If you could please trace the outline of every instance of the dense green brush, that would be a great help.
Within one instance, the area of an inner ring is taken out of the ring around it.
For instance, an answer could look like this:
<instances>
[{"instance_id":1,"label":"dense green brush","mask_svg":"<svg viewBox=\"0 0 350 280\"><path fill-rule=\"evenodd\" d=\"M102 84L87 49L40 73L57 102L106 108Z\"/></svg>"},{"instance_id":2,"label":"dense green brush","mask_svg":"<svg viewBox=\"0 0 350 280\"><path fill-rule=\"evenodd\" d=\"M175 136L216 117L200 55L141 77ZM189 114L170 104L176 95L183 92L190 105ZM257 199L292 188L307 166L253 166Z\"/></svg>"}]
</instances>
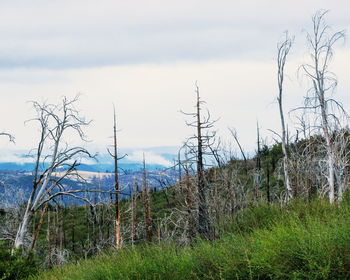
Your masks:
<instances>
[{"instance_id":1,"label":"dense green brush","mask_svg":"<svg viewBox=\"0 0 350 280\"><path fill-rule=\"evenodd\" d=\"M106 254L86 261L82 261L77 265L69 265L49 271L44 271L32 279L82 279L86 280L109 279L279 279L350 279L350 200L346 197L340 205L331 205L325 201L315 200L308 204L303 201L295 201L282 208L277 205L268 206L264 204L246 209L233 218L228 218L227 224L221 229L224 233L220 239L212 242L198 241L193 247L179 248L171 244L147 246L137 246L133 248L126 248L117 253Z\"/></svg>"}]
</instances>

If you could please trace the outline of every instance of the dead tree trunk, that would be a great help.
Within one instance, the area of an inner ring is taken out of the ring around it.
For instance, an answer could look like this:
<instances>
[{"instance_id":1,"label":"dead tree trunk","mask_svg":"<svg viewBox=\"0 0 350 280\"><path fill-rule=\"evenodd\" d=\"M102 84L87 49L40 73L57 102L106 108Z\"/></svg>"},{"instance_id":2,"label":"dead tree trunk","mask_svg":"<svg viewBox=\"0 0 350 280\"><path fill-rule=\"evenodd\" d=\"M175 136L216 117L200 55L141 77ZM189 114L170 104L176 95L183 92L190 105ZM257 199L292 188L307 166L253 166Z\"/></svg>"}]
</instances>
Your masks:
<instances>
[{"instance_id":1,"label":"dead tree trunk","mask_svg":"<svg viewBox=\"0 0 350 280\"><path fill-rule=\"evenodd\" d=\"M229 130L234 139L238 146L244 161L244 167L245 175L248 175L248 165L246 156L244 151L238 139L238 136L236 130L232 128L229 128Z\"/></svg>"},{"instance_id":2,"label":"dead tree trunk","mask_svg":"<svg viewBox=\"0 0 350 280\"><path fill-rule=\"evenodd\" d=\"M114 168L115 182L115 193L116 191L115 206L115 245L116 249L120 249L121 247L121 218L120 209L119 194L120 190L118 172L118 162L117 141L117 134L116 136L117 131L116 116L115 107L114 110L114 154L113 156L114 160L114 164L115 170Z\"/></svg>"},{"instance_id":3,"label":"dead tree trunk","mask_svg":"<svg viewBox=\"0 0 350 280\"><path fill-rule=\"evenodd\" d=\"M48 207L48 203L49 202L45 203L44 208L42 209L40 218L34 237L31 245L31 249L32 251L35 247L36 242L40 234L41 230L43 224L46 211Z\"/></svg>"},{"instance_id":4,"label":"dead tree trunk","mask_svg":"<svg viewBox=\"0 0 350 280\"><path fill-rule=\"evenodd\" d=\"M267 164L266 169L266 189L267 201L269 205L271 204L271 200L270 187L270 171L269 164Z\"/></svg>"},{"instance_id":5,"label":"dead tree trunk","mask_svg":"<svg viewBox=\"0 0 350 280\"><path fill-rule=\"evenodd\" d=\"M261 187L262 183L262 179L261 160L261 153L260 138L260 134L259 125L257 121L257 155L256 159L257 177L255 191L255 198L257 202L259 199L259 194Z\"/></svg>"},{"instance_id":6,"label":"dead tree trunk","mask_svg":"<svg viewBox=\"0 0 350 280\"><path fill-rule=\"evenodd\" d=\"M132 245L134 245L136 238L136 223L137 205L137 186L136 181L133 186L133 190L131 193L131 241Z\"/></svg>"},{"instance_id":7,"label":"dead tree trunk","mask_svg":"<svg viewBox=\"0 0 350 280\"><path fill-rule=\"evenodd\" d=\"M202 238L210 239L211 238L209 217L208 213L208 209L206 195L206 184L204 172L203 153L203 145L202 128L203 124L201 118L201 104L199 91L199 87L197 85L196 87L197 101L196 105L197 115L196 113L197 121L197 183L199 199L198 204L198 232Z\"/></svg>"},{"instance_id":8,"label":"dead tree trunk","mask_svg":"<svg viewBox=\"0 0 350 280\"><path fill-rule=\"evenodd\" d=\"M282 131L281 135L283 158L284 183L285 185L286 199L287 201L291 199L293 195L292 190L290 183L290 178L289 173L288 162L287 143L288 141L286 132L286 128L283 109L283 90L284 74L284 70L286 59L292 45L292 39L289 38L287 33L286 38L278 47L278 55L277 59L278 69L278 87L279 91L277 99L279 107L279 111Z\"/></svg>"},{"instance_id":9,"label":"dead tree trunk","mask_svg":"<svg viewBox=\"0 0 350 280\"><path fill-rule=\"evenodd\" d=\"M193 241L196 235L196 226L195 221L193 217L194 204L193 199L193 189L189 173L188 166L186 166L185 169L185 175L186 195L186 204L188 216L188 237L190 244Z\"/></svg>"},{"instance_id":10,"label":"dead tree trunk","mask_svg":"<svg viewBox=\"0 0 350 280\"><path fill-rule=\"evenodd\" d=\"M319 126L323 134L325 140L325 144L327 167L328 196L331 203L335 202L336 196L335 168L336 160L336 151L332 137L332 130L338 127L339 120L330 109L334 108L338 109L341 114L345 112L340 103L336 101L331 97L326 94L334 90L337 84L335 76L329 69L329 63L333 55L333 47L336 42L344 37L344 31L340 31L329 35L329 31L330 27L325 23L324 18L326 12L317 12L312 19L313 27L312 32L307 34L307 39L311 50L310 53L312 63L302 65L303 70L312 82L313 86L309 91L309 95L305 101L305 108L310 109L317 112L321 121Z\"/></svg>"},{"instance_id":11,"label":"dead tree trunk","mask_svg":"<svg viewBox=\"0 0 350 280\"><path fill-rule=\"evenodd\" d=\"M49 269L50 268L52 267L52 251L51 244L50 227L51 227L50 220L50 212L48 212L47 219L47 228L46 241L48 245L48 265L47 263Z\"/></svg>"},{"instance_id":12,"label":"dead tree trunk","mask_svg":"<svg viewBox=\"0 0 350 280\"><path fill-rule=\"evenodd\" d=\"M151 208L151 201L150 197L149 188L147 181L147 173L145 161L145 158L143 158L143 194L145 206L145 216L144 214L145 220L146 240L149 243L153 242L152 241L152 227Z\"/></svg>"},{"instance_id":13,"label":"dead tree trunk","mask_svg":"<svg viewBox=\"0 0 350 280\"><path fill-rule=\"evenodd\" d=\"M185 123L189 126L194 127L196 131L195 135L187 139L185 145L189 150L193 157L192 160L195 159L197 171L197 183L198 205L198 217L197 230L200 236L205 239L211 239L213 234L210 223L208 203L206 196L208 192L208 185L205 176L204 155L213 155L208 151L213 144L214 146L215 136L215 131L208 131L213 127L216 120L212 121L210 119L210 114L208 110L206 115L202 115L202 110L201 105L205 102L200 100L199 86L196 84L195 94L196 92L196 111L192 113L183 113L192 116L195 120Z\"/></svg>"}]
</instances>

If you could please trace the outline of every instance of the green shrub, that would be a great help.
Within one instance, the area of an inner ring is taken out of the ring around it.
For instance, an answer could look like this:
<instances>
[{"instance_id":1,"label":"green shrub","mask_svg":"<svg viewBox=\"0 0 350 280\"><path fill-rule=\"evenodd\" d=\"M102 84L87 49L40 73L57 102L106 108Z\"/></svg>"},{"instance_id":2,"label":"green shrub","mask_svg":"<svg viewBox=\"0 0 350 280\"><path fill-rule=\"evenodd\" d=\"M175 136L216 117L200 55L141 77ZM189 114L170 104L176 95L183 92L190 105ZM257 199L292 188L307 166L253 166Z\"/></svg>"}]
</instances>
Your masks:
<instances>
[{"instance_id":1,"label":"green shrub","mask_svg":"<svg viewBox=\"0 0 350 280\"><path fill-rule=\"evenodd\" d=\"M31 252L27 255L23 256L21 252L17 250L13 255L9 250L0 249L0 280L10 280L27 279L31 275L37 274L38 269L38 265L36 260Z\"/></svg>"},{"instance_id":2,"label":"green shrub","mask_svg":"<svg viewBox=\"0 0 350 280\"><path fill-rule=\"evenodd\" d=\"M86 280L107 279L175 279L179 280L204 279L295 279L350 279L350 199L346 198L340 205L330 205L327 201L317 200L307 203L303 201L294 201L282 208L278 205L269 206L265 204L250 207L235 216L228 219L228 223L223 227L224 233L220 239L212 242L199 241L192 247L179 247L170 244L147 246L137 246L133 248L127 248L84 261L77 265L70 265L41 273L31 279L82 279Z\"/></svg>"}]
</instances>

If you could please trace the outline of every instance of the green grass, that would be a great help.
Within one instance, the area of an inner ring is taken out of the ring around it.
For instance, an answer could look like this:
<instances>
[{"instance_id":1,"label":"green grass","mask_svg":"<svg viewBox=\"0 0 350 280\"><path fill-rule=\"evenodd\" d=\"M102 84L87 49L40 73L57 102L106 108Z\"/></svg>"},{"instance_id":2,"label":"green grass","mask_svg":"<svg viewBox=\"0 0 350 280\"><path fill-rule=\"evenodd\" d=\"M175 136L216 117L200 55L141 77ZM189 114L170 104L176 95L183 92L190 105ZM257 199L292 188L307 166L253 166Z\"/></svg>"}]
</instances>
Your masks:
<instances>
[{"instance_id":1,"label":"green grass","mask_svg":"<svg viewBox=\"0 0 350 280\"><path fill-rule=\"evenodd\" d=\"M237 279L350 279L350 200L346 199L339 205L333 206L322 200L316 200L309 203L301 201L294 201L282 209L277 205L270 206L263 204L256 206L252 206L233 217L227 219L227 223L220 229L224 233L220 239L212 242L199 241L192 247L179 247L169 244L146 246L137 246L133 248L126 248L116 253L112 252L90 259L49 271L45 271L30 279L82 279L86 280L111 279Z\"/></svg>"}]
</instances>

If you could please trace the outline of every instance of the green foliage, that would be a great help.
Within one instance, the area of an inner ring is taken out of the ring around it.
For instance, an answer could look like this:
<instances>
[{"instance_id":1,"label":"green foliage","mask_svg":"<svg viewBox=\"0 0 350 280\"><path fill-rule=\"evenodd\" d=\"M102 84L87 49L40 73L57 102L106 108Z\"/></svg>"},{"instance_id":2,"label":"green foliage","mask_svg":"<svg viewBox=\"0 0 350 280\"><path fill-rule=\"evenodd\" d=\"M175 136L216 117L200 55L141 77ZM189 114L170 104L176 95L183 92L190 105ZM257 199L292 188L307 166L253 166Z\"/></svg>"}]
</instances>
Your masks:
<instances>
[{"instance_id":1,"label":"green foliage","mask_svg":"<svg viewBox=\"0 0 350 280\"><path fill-rule=\"evenodd\" d=\"M139 246L105 254L90 260L83 261L76 265L70 265L45 272L30 279L205 279L350 279L350 200L347 195L339 205L330 205L327 201L315 200L310 203L302 201L295 201L282 208L278 205L269 206L265 204L249 207L239 213L234 217L228 218L227 223L221 230L225 232L221 239L213 242L197 241L193 247L180 247L170 244L147 246Z\"/></svg>"},{"instance_id":2,"label":"green foliage","mask_svg":"<svg viewBox=\"0 0 350 280\"><path fill-rule=\"evenodd\" d=\"M326 203L321 201L317 203L312 203L309 207L305 207L305 204L300 203L288 210L284 218L280 221L273 224L270 229L255 230L250 237L251 244L254 249L249 254L249 261L253 276L265 279L349 279L350 275L348 268L350 261L350 233L349 204L344 204L340 207L333 207Z\"/></svg>"},{"instance_id":3,"label":"green foliage","mask_svg":"<svg viewBox=\"0 0 350 280\"><path fill-rule=\"evenodd\" d=\"M0 251L0 280L10 280L27 279L31 275L37 274L38 269L38 265L31 251L27 256L22 255L20 249L13 254L8 250L2 249Z\"/></svg>"}]
</instances>

